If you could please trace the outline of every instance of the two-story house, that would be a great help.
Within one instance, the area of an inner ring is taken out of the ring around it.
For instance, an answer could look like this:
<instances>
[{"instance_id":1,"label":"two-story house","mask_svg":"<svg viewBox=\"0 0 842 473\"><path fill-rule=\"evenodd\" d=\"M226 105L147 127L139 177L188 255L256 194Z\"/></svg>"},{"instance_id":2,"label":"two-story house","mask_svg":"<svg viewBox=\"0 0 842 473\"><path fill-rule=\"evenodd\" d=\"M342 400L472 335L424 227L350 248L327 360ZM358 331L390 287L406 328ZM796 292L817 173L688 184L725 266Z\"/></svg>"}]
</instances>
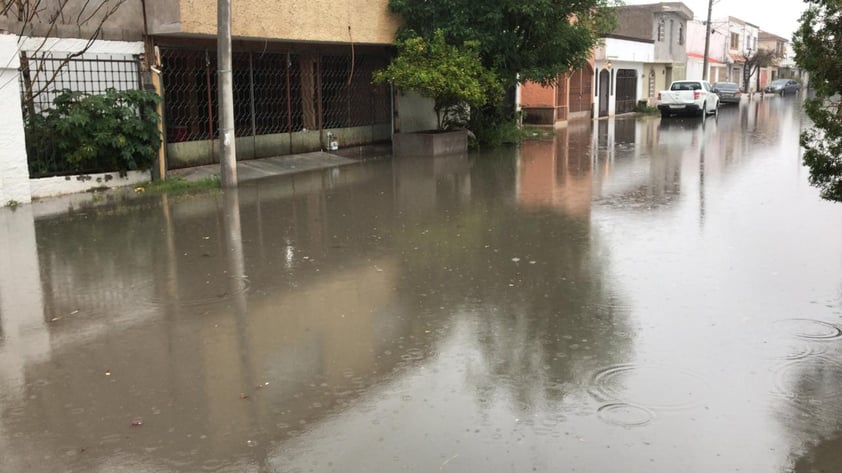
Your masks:
<instances>
[{"instance_id":1,"label":"two-story house","mask_svg":"<svg viewBox=\"0 0 842 473\"><path fill-rule=\"evenodd\" d=\"M728 32L728 57L730 65L729 72L729 80L744 86L748 84L744 91L749 92L756 90L756 74L745 67L746 59L756 52L759 46L758 38L759 34L759 27L735 17L730 17L716 22Z\"/></svg>"},{"instance_id":2,"label":"two-story house","mask_svg":"<svg viewBox=\"0 0 842 473\"><path fill-rule=\"evenodd\" d=\"M232 2L233 66L237 159L241 160L327 149L333 139L342 147L390 140L393 132L436 127L431 101L370 83L374 71L387 65L394 52L395 35L401 20L388 9L388 0L292 0L281 3L262 0ZM99 33L85 29L96 21L84 25L62 22L86 17L85 7L93 18L110 8L101 0L44 0L38 3L48 12L62 4L68 9L55 29L49 26L46 13L30 19L25 28L12 8L0 11L0 31L24 31L33 38L3 42L3 63L16 65L22 58L22 92L11 92L9 97L25 95L45 79L52 90L65 88L97 94L108 88L155 88L163 98L166 169L217 162L218 142L217 64L217 0L142 0L127 2L110 0L117 13L105 20ZM50 64L59 63L74 55L52 82ZM49 106L47 93L39 107ZM94 46L84 52L90 38Z\"/></svg>"},{"instance_id":3,"label":"two-story house","mask_svg":"<svg viewBox=\"0 0 842 473\"><path fill-rule=\"evenodd\" d=\"M657 92L667 87L672 81L686 79L688 21L693 20L693 12L682 2L662 2L642 5L630 5L617 7L617 28L613 33L621 37L652 41L654 46L654 57L642 65L641 82L645 84L639 99L647 99L651 104L656 98Z\"/></svg>"},{"instance_id":4,"label":"two-story house","mask_svg":"<svg viewBox=\"0 0 842 473\"><path fill-rule=\"evenodd\" d=\"M773 51L776 59L775 64L765 67L762 71L766 79L770 82L779 78L794 78L794 73L793 69L794 63L794 58L787 56L791 48L788 48L789 42L787 39L766 31L760 31L758 37L759 48L771 51ZM761 78L761 83L765 82Z\"/></svg>"},{"instance_id":5,"label":"two-story house","mask_svg":"<svg viewBox=\"0 0 842 473\"><path fill-rule=\"evenodd\" d=\"M708 68L707 79L712 83L723 81L728 81L729 70L727 54L729 35L725 30L712 23L708 47ZM688 21L687 50L687 79L702 80L704 76L705 35L707 34L707 25L702 21Z\"/></svg>"}]
</instances>

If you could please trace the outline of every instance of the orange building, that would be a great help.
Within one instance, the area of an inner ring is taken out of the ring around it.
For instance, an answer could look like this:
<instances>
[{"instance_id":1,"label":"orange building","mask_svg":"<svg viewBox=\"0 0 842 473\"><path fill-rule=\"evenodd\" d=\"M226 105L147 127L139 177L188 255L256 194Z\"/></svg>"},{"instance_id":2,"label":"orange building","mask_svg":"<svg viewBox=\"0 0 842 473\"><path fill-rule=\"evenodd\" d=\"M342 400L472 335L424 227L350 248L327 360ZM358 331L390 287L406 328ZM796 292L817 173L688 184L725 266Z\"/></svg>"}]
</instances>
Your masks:
<instances>
[{"instance_id":1,"label":"orange building","mask_svg":"<svg viewBox=\"0 0 842 473\"><path fill-rule=\"evenodd\" d=\"M520 86L520 102L523 113L523 122L527 124L544 125L557 125L565 123L570 120L592 117L593 103L594 61L593 57L583 67L569 73L560 75L554 85L546 86L532 82L526 82Z\"/></svg>"}]
</instances>

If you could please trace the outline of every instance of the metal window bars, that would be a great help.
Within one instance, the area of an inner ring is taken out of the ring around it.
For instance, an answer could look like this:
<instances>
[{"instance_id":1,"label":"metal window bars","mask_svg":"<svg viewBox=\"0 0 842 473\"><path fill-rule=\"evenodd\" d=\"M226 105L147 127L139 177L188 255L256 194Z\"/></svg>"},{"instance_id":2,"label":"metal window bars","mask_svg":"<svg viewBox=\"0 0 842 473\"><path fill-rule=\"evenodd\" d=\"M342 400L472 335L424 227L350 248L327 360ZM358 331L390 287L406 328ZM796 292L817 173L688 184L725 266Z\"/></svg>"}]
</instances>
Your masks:
<instances>
[{"instance_id":1,"label":"metal window bars","mask_svg":"<svg viewBox=\"0 0 842 473\"><path fill-rule=\"evenodd\" d=\"M273 52L241 52L233 54L235 115L236 136L241 137L296 132L306 130L331 129L386 124L390 122L390 100L388 88L371 85L372 73L388 64L385 57L361 55L352 56ZM163 48L161 52L163 65L165 115L168 143L207 140L218 134L216 67L216 51L209 49Z\"/></svg>"},{"instance_id":2,"label":"metal window bars","mask_svg":"<svg viewBox=\"0 0 842 473\"><path fill-rule=\"evenodd\" d=\"M32 113L40 113L52 107L55 99L62 91L67 90L84 93L89 95L105 93L107 89L126 90L134 90L142 88L140 62L138 56L92 55L74 58L69 58L48 52L36 53L22 52L19 78L21 87L23 112L25 116Z\"/></svg>"}]
</instances>

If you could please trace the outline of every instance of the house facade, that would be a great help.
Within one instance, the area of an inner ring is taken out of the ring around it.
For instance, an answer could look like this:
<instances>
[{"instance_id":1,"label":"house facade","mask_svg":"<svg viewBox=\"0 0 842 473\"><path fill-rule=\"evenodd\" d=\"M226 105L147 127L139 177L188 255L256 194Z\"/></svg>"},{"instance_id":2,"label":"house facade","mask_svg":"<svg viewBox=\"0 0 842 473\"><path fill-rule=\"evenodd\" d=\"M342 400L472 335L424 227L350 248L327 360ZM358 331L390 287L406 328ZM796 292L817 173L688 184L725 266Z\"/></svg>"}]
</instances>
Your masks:
<instances>
[{"instance_id":1,"label":"house facade","mask_svg":"<svg viewBox=\"0 0 842 473\"><path fill-rule=\"evenodd\" d=\"M763 69L768 82L772 81L779 78L796 79L805 82L806 77L801 72L794 59L794 54L791 42L785 38L766 31L760 31L758 36L759 48L774 51L776 59L776 63Z\"/></svg>"},{"instance_id":2,"label":"house facade","mask_svg":"<svg viewBox=\"0 0 842 473\"><path fill-rule=\"evenodd\" d=\"M594 117L604 117L633 112L639 100L645 100L650 88L655 86L655 78L647 75L647 64L651 64L654 59L654 42L650 40L612 36L606 36L603 40L603 44L595 50L595 60Z\"/></svg>"},{"instance_id":3,"label":"house facade","mask_svg":"<svg viewBox=\"0 0 842 473\"><path fill-rule=\"evenodd\" d=\"M708 50L708 69L707 79L712 83L729 80L729 67L727 51L729 35L719 27L711 26ZM704 76L705 35L708 29L703 21L688 21L687 48L687 79L702 80Z\"/></svg>"},{"instance_id":4,"label":"house facade","mask_svg":"<svg viewBox=\"0 0 842 473\"><path fill-rule=\"evenodd\" d=\"M372 73L388 64L399 18L388 10L388 0L294 0L281 4L267 0L248 1L232 3L232 21L235 124L237 139L237 158L241 160L326 149L330 136L342 147L389 140L396 124L393 115L394 93L388 86L371 85ZM155 69L159 70L165 107L167 158L170 168L190 166L215 162L218 145L216 69L216 0L146 0L148 33L154 48Z\"/></svg>"},{"instance_id":5,"label":"house facade","mask_svg":"<svg viewBox=\"0 0 842 473\"><path fill-rule=\"evenodd\" d=\"M523 115L522 119L524 123L538 125L562 125L571 120L592 118L594 67L594 61L592 57L584 66L570 73L559 75L554 84L544 86L534 82L526 82L519 87L519 104Z\"/></svg>"},{"instance_id":6,"label":"house facade","mask_svg":"<svg viewBox=\"0 0 842 473\"><path fill-rule=\"evenodd\" d=\"M412 94L397 93L388 86L371 85L372 72L387 65L394 52L394 38L401 19L389 11L388 0L290 1L282 5L267 0L233 3L232 19L235 122L238 160L328 149L328 140L335 141L342 147L387 141L395 131L411 131L436 125L431 101ZM218 140L216 0L150 0L120 3L115 0L103 0L119 3L117 11L99 26L94 20L84 25L60 23L53 28L37 19L27 23L8 10L0 18L0 30L23 31L29 35L12 45L9 54L28 61L20 66L23 78L15 95L23 96L53 71L41 66L78 54L57 77L53 87L98 94L109 87L153 89L162 96L163 135L162 170L217 162ZM83 9L93 4L84 0L45 0L44 5L65 4L66 17L74 20ZM102 68L117 62L126 70L91 70L90 63ZM44 93L34 111L50 106L50 93ZM107 8L92 11L96 16Z\"/></svg>"},{"instance_id":7,"label":"house facade","mask_svg":"<svg viewBox=\"0 0 842 473\"><path fill-rule=\"evenodd\" d=\"M651 105L657 98L657 92L667 87L672 81L686 79L687 53L688 23L693 17L693 12L682 2L661 2L652 4L620 6L616 8L618 26L614 32L616 36L632 40L651 41L653 46L653 58L643 65L642 78L646 80L647 85L638 99L647 100Z\"/></svg>"},{"instance_id":8,"label":"house facade","mask_svg":"<svg viewBox=\"0 0 842 473\"><path fill-rule=\"evenodd\" d=\"M746 59L758 50L759 44L759 27L735 17L729 17L725 19L717 21L728 34L728 57L730 66L729 71L729 81L738 83L747 92L753 92L757 90L757 81L759 71L755 72L749 70L745 65Z\"/></svg>"}]
</instances>

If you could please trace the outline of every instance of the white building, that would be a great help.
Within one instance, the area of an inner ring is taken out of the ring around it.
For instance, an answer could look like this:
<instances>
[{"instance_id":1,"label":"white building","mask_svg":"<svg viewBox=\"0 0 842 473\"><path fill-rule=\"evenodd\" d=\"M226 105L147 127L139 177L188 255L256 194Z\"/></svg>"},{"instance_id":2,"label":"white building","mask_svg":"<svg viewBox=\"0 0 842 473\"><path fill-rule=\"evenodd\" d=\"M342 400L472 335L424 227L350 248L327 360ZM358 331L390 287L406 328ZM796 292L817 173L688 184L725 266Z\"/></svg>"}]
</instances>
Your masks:
<instances>
[{"instance_id":1,"label":"white building","mask_svg":"<svg viewBox=\"0 0 842 473\"><path fill-rule=\"evenodd\" d=\"M711 83L729 80L728 47L729 34L722 28L712 24L708 52L708 71L707 78ZM704 67L705 36L707 29L704 21L689 21L688 25L687 40L687 79L702 80Z\"/></svg>"},{"instance_id":2,"label":"white building","mask_svg":"<svg viewBox=\"0 0 842 473\"><path fill-rule=\"evenodd\" d=\"M644 92L644 64L654 62L654 41L648 40L606 36L602 45L595 50L595 81L594 117L612 116L616 114L633 112L638 100L645 97Z\"/></svg>"},{"instance_id":3,"label":"white building","mask_svg":"<svg viewBox=\"0 0 842 473\"><path fill-rule=\"evenodd\" d=\"M745 68L746 58L757 52L758 47L759 27L755 25L734 17L729 17L723 20L713 23L720 25L728 34L728 45L729 81L738 83L747 92L756 91L757 73L749 75L750 71Z\"/></svg>"}]
</instances>

